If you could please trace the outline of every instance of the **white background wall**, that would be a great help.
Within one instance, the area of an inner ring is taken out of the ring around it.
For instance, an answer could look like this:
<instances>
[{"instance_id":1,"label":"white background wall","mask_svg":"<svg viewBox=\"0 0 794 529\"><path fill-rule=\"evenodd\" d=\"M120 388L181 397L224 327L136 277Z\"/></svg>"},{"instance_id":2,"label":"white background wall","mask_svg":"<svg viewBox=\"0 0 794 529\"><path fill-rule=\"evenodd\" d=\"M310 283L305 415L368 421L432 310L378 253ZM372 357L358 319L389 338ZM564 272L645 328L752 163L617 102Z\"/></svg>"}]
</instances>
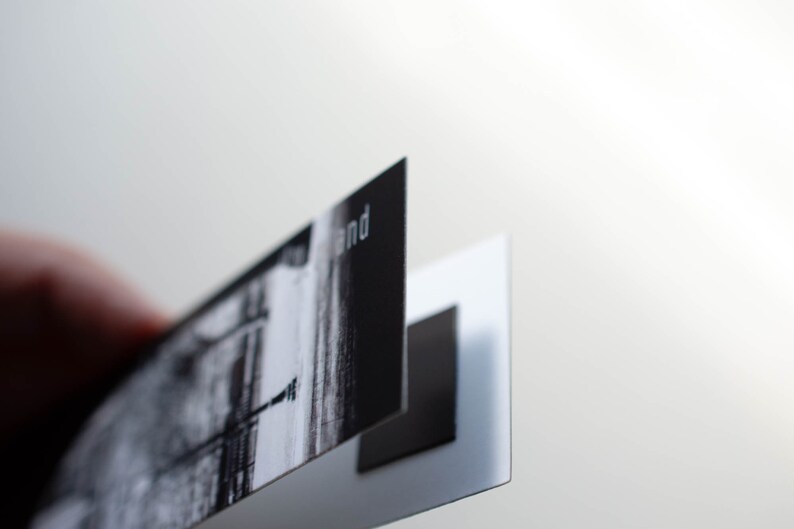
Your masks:
<instances>
[{"instance_id":1,"label":"white background wall","mask_svg":"<svg viewBox=\"0 0 794 529\"><path fill-rule=\"evenodd\" d=\"M175 315L190 307L319 211L404 155L410 157L409 265L423 263L501 230L513 233L514 254L514 481L504 488L401 522L399 527L665 528L669 527L790 528L794 522L794 190L792 144L794 137L794 9L790 2L707 0L558 0L554 2L468 1L297 2L282 0L61 1L5 0L0 5L0 224L47 232L85 246L118 268Z\"/></svg>"}]
</instances>

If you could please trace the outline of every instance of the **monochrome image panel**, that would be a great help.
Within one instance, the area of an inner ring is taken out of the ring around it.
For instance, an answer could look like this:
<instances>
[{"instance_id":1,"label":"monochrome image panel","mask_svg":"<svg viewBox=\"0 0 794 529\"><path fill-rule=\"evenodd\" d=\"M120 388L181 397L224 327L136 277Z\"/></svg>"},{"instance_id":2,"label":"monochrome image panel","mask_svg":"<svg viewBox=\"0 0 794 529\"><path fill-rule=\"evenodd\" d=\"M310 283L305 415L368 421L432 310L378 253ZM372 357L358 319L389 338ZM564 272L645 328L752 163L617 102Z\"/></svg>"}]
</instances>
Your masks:
<instances>
[{"instance_id":1,"label":"monochrome image panel","mask_svg":"<svg viewBox=\"0 0 794 529\"><path fill-rule=\"evenodd\" d=\"M142 363L93 415L62 462L43 507L33 524L35 529L62 528L99 529L188 528L400 410L403 402L405 258L405 163L404 159L323 215L170 330L148 353Z\"/></svg>"}]
</instances>

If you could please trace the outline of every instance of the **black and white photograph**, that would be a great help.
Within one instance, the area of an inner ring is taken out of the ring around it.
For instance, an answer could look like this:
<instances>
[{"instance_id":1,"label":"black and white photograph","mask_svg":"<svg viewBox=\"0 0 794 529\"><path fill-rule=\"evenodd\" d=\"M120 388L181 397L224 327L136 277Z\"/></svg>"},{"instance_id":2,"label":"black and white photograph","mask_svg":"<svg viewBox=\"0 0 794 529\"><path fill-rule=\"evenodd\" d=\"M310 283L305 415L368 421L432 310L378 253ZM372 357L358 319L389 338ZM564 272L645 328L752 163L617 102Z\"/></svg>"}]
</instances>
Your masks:
<instances>
[{"instance_id":1,"label":"black and white photograph","mask_svg":"<svg viewBox=\"0 0 794 529\"><path fill-rule=\"evenodd\" d=\"M380 421L401 412L405 401L405 163L403 159L313 222L176 325L147 352L140 365L94 413L63 460L34 524L34 529L188 529Z\"/></svg>"},{"instance_id":2,"label":"black and white photograph","mask_svg":"<svg viewBox=\"0 0 794 529\"><path fill-rule=\"evenodd\" d=\"M364 529L383 526L394 527L503 527L499 524L448 524L438 522L439 513L460 508L460 504L419 516L412 516L508 484L513 478L511 455L518 446L512 441L510 264L510 242L507 236L494 236L407 273L407 294L408 412L362 433L324 456L266 487L260 493L202 524L201 529ZM472 505L485 501L481 495Z\"/></svg>"}]
</instances>

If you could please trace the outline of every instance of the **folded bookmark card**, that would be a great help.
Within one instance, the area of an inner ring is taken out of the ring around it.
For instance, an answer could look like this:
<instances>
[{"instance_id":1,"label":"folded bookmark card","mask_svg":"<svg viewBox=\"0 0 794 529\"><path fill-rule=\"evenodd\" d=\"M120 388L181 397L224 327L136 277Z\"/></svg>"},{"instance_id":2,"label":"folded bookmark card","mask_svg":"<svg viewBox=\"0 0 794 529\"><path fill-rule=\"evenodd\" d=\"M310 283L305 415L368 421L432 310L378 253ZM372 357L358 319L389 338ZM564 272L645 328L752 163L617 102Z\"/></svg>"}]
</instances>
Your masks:
<instances>
[{"instance_id":1,"label":"folded bookmark card","mask_svg":"<svg viewBox=\"0 0 794 529\"><path fill-rule=\"evenodd\" d=\"M403 411L405 403L405 264L406 164L404 159L325 213L180 322L149 350L141 364L92 416L63 461L33 528L174 529L193 527L377 423Z\"/></svg>"},{"instance_id":2,"label":"folded bookmark card","mask_svg":"<svg viewBox=\"0 0 794 529\"><path fill-rule=\"evenodd\" d=\"M511 480L509 240L501 236L489 240L409 274L407 283L408 411L365 432L200 525L198 529L360 529L382 525L505 484Z\"/></svg>"}]
</instances>

